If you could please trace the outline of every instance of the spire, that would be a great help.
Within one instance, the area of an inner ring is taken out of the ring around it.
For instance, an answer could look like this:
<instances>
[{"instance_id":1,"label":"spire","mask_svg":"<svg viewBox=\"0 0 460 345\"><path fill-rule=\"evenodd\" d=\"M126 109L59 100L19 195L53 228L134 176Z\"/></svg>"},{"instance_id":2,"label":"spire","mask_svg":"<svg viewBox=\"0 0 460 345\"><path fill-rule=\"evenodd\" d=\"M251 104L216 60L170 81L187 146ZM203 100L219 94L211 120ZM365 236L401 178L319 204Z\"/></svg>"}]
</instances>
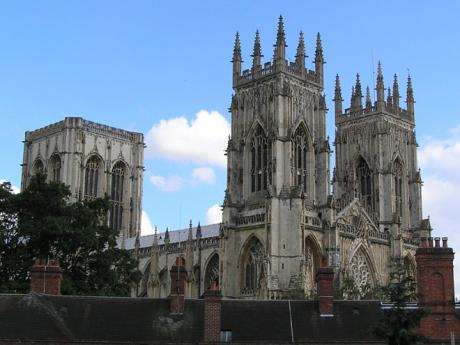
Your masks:
<instances>
[{"instance_id":1,"label":"spire","mask_svg":"<svg viewBox=\"0 0 460 345\"><path fill-rule=\"evenodd\" d=\"M196 237L197 239L201 239L202 237L202 232L200 222L198 222L196 233Z\"/></svg>"},{"instance_id":2,"label":"spire","mask_svg":"<svg viewBox=\"0 0 460 345\"><path fill-rule=\"evenodd\" d=\"M285 65L286 61L285 52L285 48L287 47L285 39L284 25L283 21L283 17L280 15L278 23L277 37L275 46L274 55L274 61L276 66L278 66Z\"/></svg>"},{"instance_id":3,"label":"spire","mask_svg":"<svg viewBox=\"0 0 460 345\"><path fill-rule=\"evenodd\" d=\"M387 109L390 110L392 109L393 101L392 94L391 96L391 91L390 87L388 87L387 92Z\"/></svg>"},{"instance_id":4,"label":"spire","mask_svg":"<svg viewBox=\"0 0 460 345\"><path fill-rule=\"evenodd\" d=\"M192 220L190 220L189 225L188 237L188 241L192 241L193 239L192 224Z\"/></svg>"},{"instance_id":5,"label":"spire","mask_svg":"<svg viewBox=\"0 0 460 345\"><path fill-rule=\"evenodd\" d=\"M233 53L233 57L231 62L233 63L233 85L235 86L241 74L241 67L242 63L241 52L241 48L239 34L240 33L236 32Z\"/></svg>"},{"instance_id":6,"label":"spire","mask_svg":"<svg viewBox=\"0 0 460 345\"><path fill-rule=\"evenodd\" d=\"M363 113L362 112L362 93L361 84L359 76L359 74L356 75L355 94L355 98L354 96L355 104L355 111L359 114Z\"/></svg>"},{"instance_id":7,"label":"spire","mask_svg":"<svg viewBox=\"0 0 460 345\"><path fill-rule=\"evenodd\" d=\"M335 95L333 100L335 103L335 115L336 119L340 116L342 115L342 104L343 98L342 100L340 81L338 73L336 76L335 85Z\"/></svg>"},{"instance_id":8,"label":"spire","mask_svg":"<svg viewBox=\"0 0 460 345\"><path fill-rule=\"evenodd\" d=\"M168 228L167 226L164 238L164 242L166 246L169 245L170 241L170 237Z\"/></svg>"},{"instance_id":9,"label":"spire","mask_svg":"<svg viewBox=\"0 0 460 345\"><path fill-rule=\"evenodd\" d=\"M384 110L385 106L384 97L384 85L382 69L380 61L378 63L377 81L376 85L377 97L377 109L380 111Z\"/></svg>"},{"instance_id":10,"label":"spire","mask_svg":"<svg viewBox=\"0 0 460 345\"><path fill-rule=\"evenodd\" d=\"M153 241L152 248L158 248L158 233L157 226L155 226L154 237Z\"/></svg>"},{"instance_id":11,"label":"spire","mask_svg":"<svg viewBox=\"0 0 460 345\"><path fill-rule=\"evenodd\" d=\"M260 31L256 30L254 44L252 58L253 56L253 62L252 67L253 73L261 69L261 57L264 57L261 53L261 49L259 32Z\"/></svg>"},{"instance_id":12,"label":"spire","mask_svg":"<svg viewBox=\"0 0 460 345\"><path fill-rule=\"evenodd\" d=\"M366 88L366 104L365 106L366 112L370 112L372 108L372 102L371 100L370 89L368 85Z\"/></svg>"},{"instance_id":13,"label":"spire","mask_svg":"<svg viewBox=\"0 0 460 345\"><path fill-rule=\"evenodd\" d=\"M299 38L299 42L297 48L296 58L295 63L297 67L298 70L302 73L304 73L305 67L305 59L306 57L305 50L304 35L302 31L300 31Z\"/></svg>"},{"instance_id":14,"label":"spire","mask_svg":"<svg viewBox=\"0 0 460 345\"><path fill-rule=\"evenodd\" d=\"M318 81L322 86L324 79L323 66L325 62L323 56L323 52L321 38L319 31L317 34L316 44L315 57L315 62L314 60L315 66L315 70L318 80Z\"/></svg>"},{"instance_id":15,"label":"spire","mask_svg":"<svg viewBox=\"0 0 460 345\"><path fill-rule=\"evenodd\" d=\"M352 86L351 94L350 105L350 112L352 116L355 112L355 88L356 87Z\"/></svg>"},{"instance_id":16,"label":"spire","mask_svg":"<svg viewBox=\"0 0 460 345\"><path fill-rule=\"evenodd\" d=\"M400 96L399 91L399 87L398 83L397 76L398 75L394 74L393 89L393 111L395 114L399 114L399 106L400 108L399 100Z\"/></svg>"},{"instance_id":17,"label":"spire","mask_svg":"<svg viewBox=\"0 0 460 345\"><path fill-rule=\"evenodd\" d=\"M407 107L407 113L410 120L413 121L414 119L414 104L415 102L413 94L412 81L410 75L408 76L407 87L407 95L406 99Z\"/></svg>"}]
</instances>

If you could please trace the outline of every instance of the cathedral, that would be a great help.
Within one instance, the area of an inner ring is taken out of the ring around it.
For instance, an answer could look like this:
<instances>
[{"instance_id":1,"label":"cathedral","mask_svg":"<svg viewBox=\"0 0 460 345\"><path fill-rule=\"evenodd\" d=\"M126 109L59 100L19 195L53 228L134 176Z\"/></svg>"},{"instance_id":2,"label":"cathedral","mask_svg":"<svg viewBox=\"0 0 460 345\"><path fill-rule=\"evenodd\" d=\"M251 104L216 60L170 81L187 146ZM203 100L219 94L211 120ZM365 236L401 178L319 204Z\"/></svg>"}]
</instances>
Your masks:
<instances>
[{"instance_id":1,"label":"cathedral","mask_svg":"<svg viewBox=\"0 0 460 345\"><path fill-rule=\"evenodd\" d=\"M182 257L186 273L185 298L199 298L215 281L224 297L250 299L315 299L318 293L314 277L321 266L333 267L336 293L345 298L361 299L372 296L374 288L387 283L392 264L397 260L403 262L409 272L416 272L415 253L420 237L430 237L431 228L428 220L422 218L421 188L422 182L417 163L417 143L415 135L414 99L411 78L407 79L406 110L400 106L401 95L396 74L392 79L390 88L385 86L382 66L379 62L375 88L376 100L372 99L369 87L364 92L358 74L353 89L350 107L344 107L339 76L335 80L334 110L335 118L335 163L331 169L331 144L326 134L326 101L323 91L325 81L322 42L318 33L312 69L308 68L304 37L300 33L294 61L287 61L284 25L280 16L272 59L264 63L258 31L255 35L251 67L244 70L239 35L235 38L233 53L233 93L231 101L231 133L227 148L227 186L224 194L222 223L203 226L190 224L188 229L172 230L141 237L139 223L142 191L143 143L142 134L113 129L76 118L68 118L59 126L26 133L23 172L23 189L33 171L47 169L49 178L57 178L70 185L75 198L98 196L105 192L112 196L111 224L122 230L118 245L131 251L138 259L143 278L133 292L133 296L168 297L172 284L170 270L178 256ZM55 168L55 159L63 159L59 169ZM126 193L116 193L121 187ZM122 215L117 213L121 204Z\"/></svg>"},{"instance_id":2,"label":"cathedral","mask_svg":"<svg viewBox=\"0 0 460 345\"><path fill-rule=\"evenodd\" d=\"M413 89L410 75L407 80L406 109L401 107L399 86L396 74L392 79L391 87L385 87L382 67L379 62L375 89L377 98L373 100L368 86L364 95L358 74L353 89L350 107L344 108L339 77L335 80L335 159L333 171L330 165L331 146L326 133L326 100L324 94L324 59L321 39L318 33L312 69L307 68L304 36L300 33L294 61L287 61L284 25L280 16L272 61L264 62L258 31L255 36L251 67L244 70L239 37L236 33L233 54L233 95L231 101L231 133L227 149L227 185L224 198L222 224L200 226L148 236L127 239L125 248L132 248L139 257L144 276L136 294L157 297L165 297L171 284L168 273L176 255L183 255L187 272L186 297L199 297L214 280L225 296L231 298L266 299L313 298L317 296L315 276L320 266L334 267L336 288L346 298L362 298L371 296L373 288L387 283L392 263L400 259L411 273L416 271L414 255L420 237L429 237L431 229L429 221L422 219L421 188L422 181L417 164Z\"/></svg>"}]
</instances>

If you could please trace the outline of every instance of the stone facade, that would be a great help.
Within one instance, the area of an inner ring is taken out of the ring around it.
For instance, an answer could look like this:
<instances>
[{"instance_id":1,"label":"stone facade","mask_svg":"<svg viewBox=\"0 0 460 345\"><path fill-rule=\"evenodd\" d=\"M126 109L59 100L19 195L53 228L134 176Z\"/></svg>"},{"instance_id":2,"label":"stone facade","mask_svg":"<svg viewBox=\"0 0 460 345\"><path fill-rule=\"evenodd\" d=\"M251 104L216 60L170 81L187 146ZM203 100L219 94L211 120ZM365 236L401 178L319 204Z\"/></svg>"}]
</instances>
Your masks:
<instances>
[{"instance_id":1,"label":"stone facade","mask_svg":"<svg viewBox=\"0 0 460 345\"><path fill-rule=\"evenodd\" d=\"M141 206L143 178L143 153L144 147L143 134L123 130L96 123L77 117L66 117L64 120L36 130L25 133L21 188L24 189L28 184L32 175L38 172L46 173L49 181L61 181L70 187L72 201L108 195L112 203L109 219L109 225L119 230L121 237L132 237L140 230Z\"/></svg>"},{"instance_id":2,"label":"stone facade","mask_svg":"<svg viewBox=\"0 0 460 345\"><path fill-rule=\"evenodd\" d=\"M403 260L409 270L415 272L415 250L419 238L431 235L429 221L421 218L421 177L417 165L413 90L410 76L407 83L407 109L400 108L400 93L396 75L386 97L382 67L379 63L376 88L377 99L373 102L368 87L364 103L359 76L354 87L350 108L343 109L340 82L337 75L334 99L336 132L335 141L335 164L332 175L330 169L330 144L326 132L326 102L324 94L324 61L321 37L317 36L312 69L307 68L304 37L300 34L294 62L286 61L286 45L283 22L280 17L273 59L263 64L259 32L255 37L251 68L243 70L239 35L236 36L233 53L233 94L230 108L232 116L231 132L226 153L228 161L227 182L223 207L223 223L212 234L202 230L200 239L196 239L190 229L193 239L182 246L182 254L185 258L193 291L204 292L205 278L211 262L224 297L259 299L317 298L315 277L321 264L334 268L336 288L341 287L345 298L371 297L373 287L387 283L392 260ZM172 261L167 259L170 249L159 255L159 272L167 270ZM204 237L213 243L206 252L199 246ZM147 254L141 259L143 267L147 267Z\"/></svg>"}]
</instances>

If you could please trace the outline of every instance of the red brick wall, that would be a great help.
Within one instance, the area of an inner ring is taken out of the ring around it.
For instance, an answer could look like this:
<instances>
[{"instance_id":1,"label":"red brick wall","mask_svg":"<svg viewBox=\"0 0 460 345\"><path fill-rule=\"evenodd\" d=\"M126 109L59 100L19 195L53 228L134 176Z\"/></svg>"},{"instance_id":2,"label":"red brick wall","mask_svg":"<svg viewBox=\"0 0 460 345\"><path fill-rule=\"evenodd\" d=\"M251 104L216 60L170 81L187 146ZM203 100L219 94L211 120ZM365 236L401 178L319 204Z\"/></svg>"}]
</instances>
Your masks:
<instances>
[{"instance_id":1,"label":"red brick wall","mask_svg":"<svg viewBox=\"0 0 460 345\"><path fill-rule=\"evenodd\" d=\"M56 260L37 259L31 269L31 290L32 292L49 294L54 295L60 295L61 293L62 270L60 269L59 264Z\"/></svg>"},{"instance_id":2,"label":"red brick wall","mask_svg":"<svg viewBox=\"0 0 460 345\"><path fill-rule=\"evenodd\" d=\"M333 286L334 272L331 267L321 267L318 271L316 277L318 291L319 303L319 310L320 314L328 315L333 314Z\"/></svg>"},{"instance_id":3,"label":"red brick wall","mask_svg":"<svg viewBox=\"0 0 460 345\"><path fill-rule=\"evenodd\" d=\"M416 255L417 269L417 279L419 298L419 305L430 310L430 315L421 320L421 324L420 331L426 336L433 339L450 339L450 332L454 332L456 338L460 339L460 324L455 314L453 263L454 255L453 250L447 246L447 238L443 238L442 247L439 238L436 238L434 242L432 238L427 239L423 238L421 241L421 247L417 249Z\"/></svg>"},{"instance_id":4,"label":"red brick wall","mask_svg":"<svg viewBox=\"0 0 460 345\"><path fill-rule=\"evenodd\" d=\"M219 342L220 338L221 324L221 301L222 297L220 291L214 290L209 290L205 293L204 302L204 342Z\"/></svg>"},{"instance_id":5,"label":"red brick wall","mask_svg":"<svg viewBox=\"0 0 460 345\"><path fill-rule=\"evenodd\" d=\"M176 260L176 264L171 268L170 273L171 280L170 303L170 309L171 313L178 314L183 313L184 309L185 299L185 285L187 277L187 272L185 268L185 263L183 258L178 257Z\"/></svg>"}]
</instances>

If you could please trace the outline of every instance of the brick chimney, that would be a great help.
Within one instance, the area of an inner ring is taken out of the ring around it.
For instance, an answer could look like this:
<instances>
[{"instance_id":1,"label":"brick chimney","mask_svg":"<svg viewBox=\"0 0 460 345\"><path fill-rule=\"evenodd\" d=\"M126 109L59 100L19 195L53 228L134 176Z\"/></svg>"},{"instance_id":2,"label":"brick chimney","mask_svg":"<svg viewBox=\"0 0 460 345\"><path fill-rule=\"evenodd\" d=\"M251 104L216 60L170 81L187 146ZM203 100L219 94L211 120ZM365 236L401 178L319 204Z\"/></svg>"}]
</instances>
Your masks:
<instances>
[{"instance_id":1,"label":"brick chimney","mask_svg":"<svg viewBox=\"0 0 460 345\"><path fill-rule=\"evenodd\" d=\"M320 267L316 275L317 288L319 301L319 312L322 317L333 317L333 287L334 271L332 267Z\"/></svg>"},{"instance_id":2,"label":"brick chimney","mask_svg":"<svg viewBox=\"0 0 460 345\"><path fill-rule=\"evenodd\" d=\"M170 271L171 283L171 289L169 298L170 300L170 312L173 314L179 314L183 313L184 309L185 299L185 284L187 276L187 272L185 268L185 260L181 257L177 257L176 260L175 265L172 266Z\"/></svg>"},{"instance_id":3,"label":"brick chimney","mask_svg":"<svg viewBox=\"0 0 460 345\"><path fill-rule=\"evenodd\" d=\"M453 262L454 256L453 249L448 247L446 236L442 240L442 244L439 237L435 238L430 238L423 237L416 252L417 274L417 280L420 306L428 309L432 312L426 317L421 320L421 324L420 331L426 336L433 339L449 339L452 331L456 338L460 338L460 323L455 316Z\"/></svg>"},{"instance_id":4,"label":"brick chimney","mask_svg":"<svg viewBox=\"0 0 460 345\"><path fill-rule=\"evenodd\" d=\"M31 292L48 294L53 295L60 295L61 293L62 270L59 266L58 260L50 259L52 260L40 259L36 259L31 269Z\"/></svg>"},{"instance_id":5,"label":"brick chimney","mask_svg":"<svg viewBox=\"0 0 460 345\"><path fill-rule=\"evenodd\" d=\"M214 280L211 284L210 289L205 292L204 297L204 342L220 342L221 320L221 303L222 297L221 292L217 288L216 283Z\"/></svg>"}]
</instances>

